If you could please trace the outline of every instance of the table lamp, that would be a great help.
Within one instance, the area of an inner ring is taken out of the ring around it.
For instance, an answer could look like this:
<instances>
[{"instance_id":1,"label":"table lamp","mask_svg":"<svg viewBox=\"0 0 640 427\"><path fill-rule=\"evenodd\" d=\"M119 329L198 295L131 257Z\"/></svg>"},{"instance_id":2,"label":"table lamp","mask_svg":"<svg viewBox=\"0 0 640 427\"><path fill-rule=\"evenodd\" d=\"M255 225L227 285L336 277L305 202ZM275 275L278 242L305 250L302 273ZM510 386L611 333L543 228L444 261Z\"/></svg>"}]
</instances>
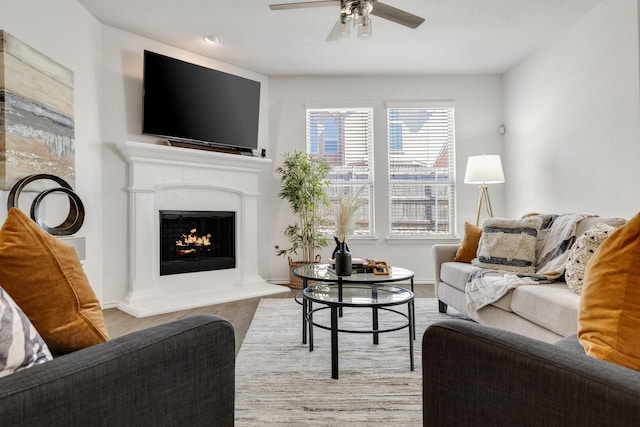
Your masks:
<instances>
[{"instance_id":1,"label":"table lamp","mask_svg":"<svg viewBox=\"0 0 640 427\"><path fill-rule=\"evenodd\" d=\"M480 189L477 212L476 225L478 227L483 201L486 203L486 207L489 217L493 217L493 213L487 184L501 183L505 182L500 156L498 155L480 155L468 157L467 165L464 182L468 184L480 184Z\"/></svg>"}]
</instances>

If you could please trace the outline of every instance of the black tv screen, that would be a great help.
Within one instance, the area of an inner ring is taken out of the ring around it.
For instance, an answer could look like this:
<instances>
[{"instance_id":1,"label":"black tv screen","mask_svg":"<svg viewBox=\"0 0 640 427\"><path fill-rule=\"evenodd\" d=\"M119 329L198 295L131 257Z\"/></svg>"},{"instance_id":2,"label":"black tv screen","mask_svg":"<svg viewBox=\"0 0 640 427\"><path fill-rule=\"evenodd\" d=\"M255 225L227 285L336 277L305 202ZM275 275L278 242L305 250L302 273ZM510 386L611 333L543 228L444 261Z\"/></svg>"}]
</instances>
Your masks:
<instances>
[{"instance_id":1,"label":"black tv screen","mask_svg":"<svg viewBox=\"0 0 640 427\"><path fill-rule=\"evenodd\" d=\"M255 81L144 50L143 90L143 120L142 133L165 138L170 141L189 142L247 151L257 149L260 93L260 82Z\"/></svg>"}]
</instances>

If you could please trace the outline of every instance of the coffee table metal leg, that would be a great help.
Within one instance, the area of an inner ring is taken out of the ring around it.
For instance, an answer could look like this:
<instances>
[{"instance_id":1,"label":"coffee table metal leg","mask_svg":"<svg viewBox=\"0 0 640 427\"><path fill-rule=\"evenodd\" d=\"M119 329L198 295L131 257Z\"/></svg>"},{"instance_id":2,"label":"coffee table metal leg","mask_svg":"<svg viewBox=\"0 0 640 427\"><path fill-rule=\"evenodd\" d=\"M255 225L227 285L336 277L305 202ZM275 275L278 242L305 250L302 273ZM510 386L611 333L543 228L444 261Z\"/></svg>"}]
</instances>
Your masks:
<instances>
[{"instance_id":1,"label":"coffee table metal leg","mask_svg":"<svg viewBox=\"0 0 640 427\"><path fill-rule=\"evenodd\" d=\"M414 312L415 308L414 303L414 299L408 303L409 328L409 339L410 361L410 367L411 371L414 371L414 341L415 337Z\"/></svg>"},{"instance_id":2,"label":"coffee table metal leg","mask_svg":"<svg viewBox=\"0 0 640 427\"><path fill-rule=\"evenodd\" d=\"M302 315L302 343L305 344L307 343L307 321L308 305L308 301L302 295L303 302L302 306L303 310ZM307 279L303 279L302 281L303 285L303 291L307 286Z\"/></svg>"},{"instance_id":3,"label":"coffee table metal leg","mask_svg":"<svg viewBox=\"0 0 640 427\"><path fill-rule=\"evenodd\" d=\"M338 284L338 296L340 303L343 299L343 294L342 281L342 277L339 277ZM343 308L341 305L339 308L339 317L343 317Z\"/></svg>"},{"instance_id":4,"label":"coffee table metal leg","mask_svg":"<svg viewBox=\"0 0 640 427\"><path fill-rule=\"evenodd\" d=\"M312 309L312 302L308 300L308 308L310 315L309 313L308 325L309 331L308 329L309 337L309 350L310 352L314 350L313 329L313 314L310 312L314 309Z\"/></svg>"},{"instance_id":5,"label":"coffee table metal leg","mask_svg":"<svg viewBox=\"0 0 640 427\"><path fill-rule=\"evenodd\" d=\"M372 308L373 326L373 331L377 331L379 328L378 308ZM375 332L373 334L373 344L379 344L379 333Z\"/></svg>"},{"instance_id":6,"label":"coffee table metal leg","mask_svg":"<svg viewBox=\"0 0 640 427\"><path fill-rule=\"evenodd\" d=\"M302 313L302 343L305 344L307 343L307 320L308 306L308 302L303 296Z\"/></svg>"},{"instance_id":7,"label":"coffee table metal leg","mask_svg":"<svg viewBox=\"0 0 640 427\"><path fill-rule=\"evenodd\" d=\"M338 307L332 306L330 310L331 312L331 340L332 374L332 379L339 379L338 370L339 370L338 363Z\"/></svg>"},{"instance_id":8,"label":"coffee table metal leg","mask_svg":"<svg viewBox=\"0 0 640 427\"><path fill-rule=\"evenodd\" d=\"M411 304L412 308L412 318L414 319L412 323L413 325L413 337L414 341L416 339L415 322L415 306L412 302ZM413 276L410 280L411 286L411 290L415 295L414 288L414 279Z\"/></svg>"}]
</instances>

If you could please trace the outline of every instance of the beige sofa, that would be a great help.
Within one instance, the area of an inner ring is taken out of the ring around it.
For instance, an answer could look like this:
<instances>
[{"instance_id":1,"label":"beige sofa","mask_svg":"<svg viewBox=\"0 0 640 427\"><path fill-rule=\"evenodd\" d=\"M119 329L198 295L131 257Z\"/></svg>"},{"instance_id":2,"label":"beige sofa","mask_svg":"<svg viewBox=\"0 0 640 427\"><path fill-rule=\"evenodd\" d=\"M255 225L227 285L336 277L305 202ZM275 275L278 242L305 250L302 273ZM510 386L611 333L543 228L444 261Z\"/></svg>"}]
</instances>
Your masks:
<instances>
[{"instance_id":1,"label":"beige sofa","mask_svg":"<svg viewBox=\"0 0 640 427\"><path fill-rule=\"evenodd\" d=\"M481 268L467 263L453 262L459 244L438 244L433 247L432 251L435 264L435 291L439 304L440 312L445 313L450 307L482 324L521 334L536 339L548 342L553 342L577 332L578 324L577 319L580 301L580 296L573 291L561 280L548 284L522 285L512 290L499 300L472 313L467 312L466 303L465 287L470 274L475 270ZM576 236L580 236L596 224L605 223L618 228L627 221L621 218L587 217L577 224Z\"/></svg>"}]
</instances>

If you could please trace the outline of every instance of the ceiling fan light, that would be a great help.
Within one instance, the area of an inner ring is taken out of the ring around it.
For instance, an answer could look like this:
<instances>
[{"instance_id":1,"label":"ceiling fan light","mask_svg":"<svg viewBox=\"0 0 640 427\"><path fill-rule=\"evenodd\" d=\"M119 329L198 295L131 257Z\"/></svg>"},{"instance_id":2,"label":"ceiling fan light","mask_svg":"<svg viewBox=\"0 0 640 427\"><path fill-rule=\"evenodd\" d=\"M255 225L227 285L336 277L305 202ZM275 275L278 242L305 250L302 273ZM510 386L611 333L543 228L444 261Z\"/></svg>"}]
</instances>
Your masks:
<instances>
[{"instance_id":1,"label":"ceiling fan light","mask_svg":"<svg viewBox=\"0 0 640 427\"><path fill-rule=\"evenodd\" d=\"M349 37L350 33L350 28L349 21L350 17L346 15L341 15L341 16L339 28L339 32L341 37Z\"/></svg>"},{"instance_id":2,"label":"ceiling fan light","mask_svg":"<svg viewBox=\"0 0 640 427\"><path fill-rule=\"evenodd\" d=\"M341 37L349 37L350 33L350 27L348 22L346 22L340 24L340 33Z\"/></svg>"},{"instance_id":3,"label":"ceiling fan light","mask_svg":"<svg viewBox=\"0 0 640 427\"><path fill-rule=\"evenodd\" d=\"M368 39L372 37L372 24L370 20L367 20L366 24L364 24L358 27L358 38L361 39Z\"/></svg>"},{"instance_id":4,"label":"ceiling fan light","mask_svg":"<svg viewBox=\"0 0 640 427\"><path fill-rule=\"evenodd\" d=\"M354 26L358 27L369 24L369 13L372 8L371 3L367 1L361 1L354 9L353 13L354 15Z\"/></svg>"}]
</instances>

